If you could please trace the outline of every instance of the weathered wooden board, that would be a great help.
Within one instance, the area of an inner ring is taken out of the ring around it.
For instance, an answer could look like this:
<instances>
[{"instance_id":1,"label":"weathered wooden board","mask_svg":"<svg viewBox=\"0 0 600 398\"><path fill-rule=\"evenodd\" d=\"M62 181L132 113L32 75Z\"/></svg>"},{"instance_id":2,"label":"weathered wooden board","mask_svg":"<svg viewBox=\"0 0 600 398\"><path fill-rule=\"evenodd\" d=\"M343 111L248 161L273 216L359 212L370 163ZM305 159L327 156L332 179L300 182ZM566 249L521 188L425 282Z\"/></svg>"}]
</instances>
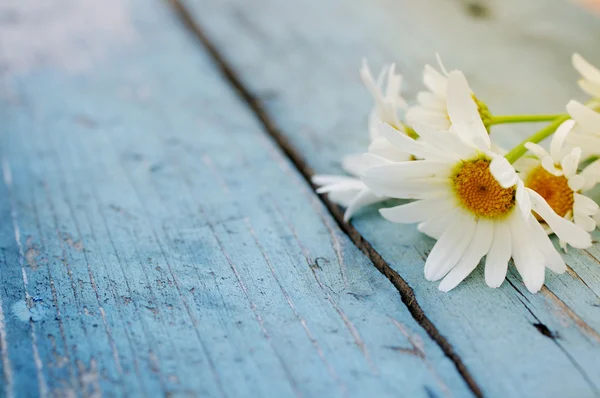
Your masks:
<instances>
[{"instance_id":1,"label":"weathered wooden board","mask_svg":"<svg viewBox=\"0 0 600 398\"><path fill-rule=\"evenodd\" d=\"M472 392L450 359L413 318L394 287L340 229L316 195L208 59L207 54L183 28L165 2L141 0L52 0L37 8L15 0L0 4L0 163L3 175L0 192L0 396L158 396L247 397L473 396Z\"/></svg>"},{"instance_id":2,"label":"weathered wooden board","mask_svg":"<svg viewBox=\"0 0 600 398\"><path fill-rule=\"evenodd\" d=\"M181 0L194 19L205 45L216 50L214 55L234 84L244 88L246 98L265 114L263 119L305 174L342 172L338 163L343 154L361 152L367 146L366 117L372 101L359 82L357 70L362 56L372 59L372 65L395 61L407 80L406 95L411 98L420 88L422 64L435 62L434 52L439 51L448 67L465 69L478 97L487 102L495 113L561 112L569 98L584 98L575 84L576 74L570 65L570 54L576 50L600 65L598 20L566 1L503 1L473 2L431 0L419 1L378 0L374 1L310 0L291 3L274 0ZM423 280L423 258L434 242L417 233L414 227L389 224L370 210L355 218L353 225L368 243L355 240L367 252L373 247L393 269L397 270L414 292L419 307L456 352L485 396L598 396L600 392L600 316L598 246L584 253L573 251L568 255L569 273L562 275L547 274L547 287L538 295L529 294L514 271L497 291L487 288L479 271L448 295L437 292L437 284ZM529 127L495 129L494 135L506 146L517 141ZM408 289L396 283L402 292Z\"/></svg>"}]
</instances>

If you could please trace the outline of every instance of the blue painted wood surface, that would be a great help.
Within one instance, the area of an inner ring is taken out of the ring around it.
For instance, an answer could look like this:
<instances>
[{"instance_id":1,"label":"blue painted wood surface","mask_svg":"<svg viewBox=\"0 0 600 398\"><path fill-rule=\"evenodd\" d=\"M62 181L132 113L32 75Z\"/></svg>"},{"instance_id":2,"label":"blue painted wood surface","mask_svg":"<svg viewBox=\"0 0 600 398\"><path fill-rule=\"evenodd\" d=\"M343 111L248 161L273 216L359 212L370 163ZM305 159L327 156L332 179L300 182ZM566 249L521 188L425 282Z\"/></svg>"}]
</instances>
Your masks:
<instances>
[{"instance_id":1,"label":"blue painted wood surface","mask_svg":"<svg viewBox=\"0 0 600 398\"><path fill-rule=\"evenodd\" d=\"M0 16L3 51L0 55L0 164L3 176L0 197L0 395L8 397L50 396L355 397L419 397L474 396L454 364L409 312L392 285L340 229L317 196L261 126L165 2L142 0L123 2L115 0L52 0L37 8L18 1L2 2Z\"/></svg>"},{"instance_id":2,"label":"blue painted wood surface","mask_svg":"<svg viewBox=\"0 0 600 398\"><path fill-rule=\"evenodd\" d=\"M584 98L575 83L577 75L570 65L570 55L577 50L599 65L598 42L600 27L597 19L571 3L562 0L544 1L404 1L390 0L362 1L308 0L291 4L275 0L183 0L209 41L249 93L258 100L277 132L289 142L298 164L304 164L306 173L342 173L339 162L343 154L362 152L367 145L366 112L372 103L356 74L362 56L368 57L374 65L395 61L406 78L406 97L411 98L420 88L422 64L435 62L434 52L440 52L447 67L465 70L475 92L498 114L562 111L569 98ZM480 270L448 295L437 292L437 285L423 280L424 257L434 244L411 227L387 223L371 209L354 218L353 225L392 268L396 269L413 290L419 306L465 364L467 372L485 396L504 397L588 397L600 395L600 287L598 283L600 250L597 245L586 252L571 251L567 256L569 272L563 275L547 274L547 287L535 296L528 293L513 270L501 288L493 290L486 287ZM500 143L507 145L518 142L528 128L510 126L493 132Z\"/></svg>"}]
</instances>

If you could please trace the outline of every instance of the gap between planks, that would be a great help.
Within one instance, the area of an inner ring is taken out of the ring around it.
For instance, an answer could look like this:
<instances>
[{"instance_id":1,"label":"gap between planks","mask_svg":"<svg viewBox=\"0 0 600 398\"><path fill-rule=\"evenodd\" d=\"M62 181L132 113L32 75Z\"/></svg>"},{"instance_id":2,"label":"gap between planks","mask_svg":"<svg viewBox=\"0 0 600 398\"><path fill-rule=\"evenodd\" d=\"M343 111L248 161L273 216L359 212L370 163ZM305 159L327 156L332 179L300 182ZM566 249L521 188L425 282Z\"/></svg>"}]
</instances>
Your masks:
<instances>
[{"instance_id":1,"label":"gap between planks","mask_svg":"<svg viewBox=\"0 0 600 398\"><path fill-rule=\"evenodd\" d=\"M352 225L343 221L343 213L337 205L332 202L325 196L318 196L326 207L340 228L362 252L366 254L374 265L393 285L398 291L404 303L412 316L438 345L452 362L475 396L483 398L483 392L447 339L440 333L426 315L416 300L413 289L381 256L362 236ZM264 129L291 161L309 185L314 186L310 180L314 173L304 160L271 119L260 102L241 81L222 55L196 22L180 0L166 0L187 29L192 33L209 55L229 84L234 88L238 95L248 106L262 125Z\"/></svg>"}]
</instances>

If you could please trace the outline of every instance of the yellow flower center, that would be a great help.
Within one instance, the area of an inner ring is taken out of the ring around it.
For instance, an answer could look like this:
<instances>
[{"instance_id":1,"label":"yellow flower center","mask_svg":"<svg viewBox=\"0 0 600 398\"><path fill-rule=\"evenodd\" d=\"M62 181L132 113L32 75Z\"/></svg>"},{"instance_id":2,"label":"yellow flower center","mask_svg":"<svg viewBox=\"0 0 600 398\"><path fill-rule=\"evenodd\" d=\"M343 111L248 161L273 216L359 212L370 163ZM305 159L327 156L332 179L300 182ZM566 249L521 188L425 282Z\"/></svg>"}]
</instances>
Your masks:
<instances>
[{"instance_id":1,"label":"yellow flower center","mask_svg":"<svg viewBox=\"0 0 600 398\"><path fill-rule=\"evenodd\" d=\"M566 177L562 176L556 176L548 172L541 165L534 168L525 181L526 186L540 194L557 214L563 217L570 211L572 211L574 202L574 193L568 185L568 181Z\"/></svg>"},{"instance_id":2,"label":"yellow flower center","mask_svg":"<svg viewBox=\"0 0 600 398\"><path fill-rule=\"evenodd\" d=\"M508 214L515 207L515 199L516 187L502 188L489 170L490 161L488 159L480 158L469 161L464 161L458 164L453 179L453 184L455 192L462 206L469 210L477 216L491 219L501 217Z\"/></svg>"}]
</instances>

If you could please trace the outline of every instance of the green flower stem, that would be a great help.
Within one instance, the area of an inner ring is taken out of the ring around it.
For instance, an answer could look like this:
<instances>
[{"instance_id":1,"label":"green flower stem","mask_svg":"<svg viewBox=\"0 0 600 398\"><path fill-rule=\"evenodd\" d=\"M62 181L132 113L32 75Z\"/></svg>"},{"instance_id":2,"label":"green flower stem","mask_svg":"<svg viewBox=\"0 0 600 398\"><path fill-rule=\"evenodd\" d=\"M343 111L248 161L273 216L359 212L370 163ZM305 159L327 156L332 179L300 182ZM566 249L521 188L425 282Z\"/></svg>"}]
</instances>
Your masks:
<instances>
[{"instance_id":1,"label":"green flower stem","mask_svg":"<svg viewBox=\"0 0 600 398\"><path fill-rule=\"evenodd\" d=\"M564 115L560 114L550 114L546 115L502 115L498 116L494 115L491 118L490 125L500 124L515 123L539 122L552 121Z\"/></svg>"},{"instance_id":2,"label":"green flower stem","mask_svg":"<svg viewBox=\"0 0 600 398\"><path fill-rule=\"evenodd\" d=\"M555 118L553 122L547 126L524 140L506 154L505 157L511 164L513 163L527 152L525 145L528 142L538 143L549 136L553 134L560 125L566 120L570 119L570 115L560 115L559 117Z\"/></svg>"}]
</instances>

